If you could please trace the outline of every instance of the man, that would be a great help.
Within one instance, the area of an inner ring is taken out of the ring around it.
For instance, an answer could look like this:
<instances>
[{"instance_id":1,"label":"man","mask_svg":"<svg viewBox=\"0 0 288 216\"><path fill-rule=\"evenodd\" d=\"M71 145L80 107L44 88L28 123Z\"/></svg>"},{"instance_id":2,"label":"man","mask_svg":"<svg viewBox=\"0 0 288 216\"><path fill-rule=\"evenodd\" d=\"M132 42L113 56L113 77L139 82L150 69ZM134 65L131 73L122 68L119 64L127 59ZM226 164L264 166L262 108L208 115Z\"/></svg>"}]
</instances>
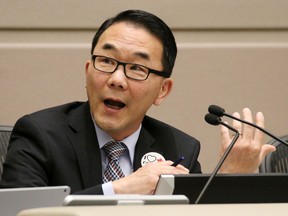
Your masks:
<instances>
[{"instance_id":1,"label":"man","mask_svg":"<svg viewBox=\"0 0 288 216\"><path fill-rule=\"evenodd\" d=\"M174 36L168 26L157 17L147 12L135 10L129 10L121 13L103 23L94 37L91 52L91 58L86 63L86 83L88 102L75 102L37 112L26 116L17 121L12 134L1 183L2 187L17 187L57 185L67 185L71 187L72 193L87 194L153 194L160 174L184 174L202 172L197 158L200 150L200 144L196 139L164 123L146 116L147 110L153 105L160 105L170 93L174 82L170 77L174 64L177 52ZM253 132L253 128L246 126L242 129L238 122L232 123L239 131L243 131L243 135L221 168L221 172L250 172L256 169L265 155L275 149L267 145L262 145L263 134L258 131ZM111 160L105 143L112 143L111 148L117 144L113 141L117 141L123 154L114 164L110 165ZM227 128L222 128L222 147L224 152L231 139ZM264 116L259 112L256 116L256 124L264 126ZM243 109L244 120L252 121L252 116L249 109ZM157 158L158 162L144 164L142 160L150 156ZM185 159L182 164L171 166L182 155ZM118 172L110 173L111 169ZM116 179L109 177L117 175ZM240 117L238 113L234 114Z\"/></svg>"}]
</instances>

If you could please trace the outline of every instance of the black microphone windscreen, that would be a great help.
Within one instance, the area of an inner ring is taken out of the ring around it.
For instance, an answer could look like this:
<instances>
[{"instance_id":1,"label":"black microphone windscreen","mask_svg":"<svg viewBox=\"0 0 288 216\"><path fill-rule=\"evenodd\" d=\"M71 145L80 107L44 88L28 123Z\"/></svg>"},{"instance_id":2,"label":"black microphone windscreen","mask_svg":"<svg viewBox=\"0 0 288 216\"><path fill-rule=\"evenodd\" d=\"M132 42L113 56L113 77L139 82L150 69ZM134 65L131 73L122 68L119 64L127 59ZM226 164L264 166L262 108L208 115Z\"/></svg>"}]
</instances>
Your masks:
<instances>
[{"instance_id":1,"label":"black microphone windscreen","mask_svg":"<svg viewBox=\"0 0 288 216\"><path fill-rule=\"evenodd\" d=\"M215 125L219 125L221 121L221 119L217 116L213 114L209 113L205 115L205 121L210 124Z\"/></svg>"},{"instance_id":2,"label":"black microphone windscreen","mask_svg":"<svg viewBox=\"0 0 288 216\"><path fill-rule=\"evenodd\" d=\"M225 111L224 109L216 105L210 105L208 109L209 113L213 114L219 117L222 117L224 115Z\"/></svg>"}]
</instances>

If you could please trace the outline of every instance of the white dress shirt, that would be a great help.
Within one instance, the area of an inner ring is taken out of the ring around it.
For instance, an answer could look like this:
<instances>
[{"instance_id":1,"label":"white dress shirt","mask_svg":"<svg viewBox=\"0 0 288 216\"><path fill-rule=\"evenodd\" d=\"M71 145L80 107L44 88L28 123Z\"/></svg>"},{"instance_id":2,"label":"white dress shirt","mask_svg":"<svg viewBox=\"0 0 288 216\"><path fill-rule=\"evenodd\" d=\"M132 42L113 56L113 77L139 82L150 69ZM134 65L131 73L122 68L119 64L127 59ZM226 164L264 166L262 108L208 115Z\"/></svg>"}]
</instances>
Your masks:
<instances>
[{"instance_id":1,"label":"white dress shirt","mask_svg":"<svg viewBox=\"0 0 288 216\"><path fill-rule=\"evenodd\" d=\"M140 126L133 134L126 138L120 141L126 145L128 150L126 153L119 158L119 163L122 170L125 175L126 176L132 173L133 172L133 168L134 152L137 141L138 140L141 128L141 124ZM102 170L102 174L103 176L105 170L108 163L108 159L105 153L102 149L103 146L108 142L114 140L110 135L97 126L93 118L92 117L93 120L97 136L100 149L101 149ZM112 182L102 183L102 187L104 195L114 195L115 193L112 184Z\"/></svg>"}]
</instances>

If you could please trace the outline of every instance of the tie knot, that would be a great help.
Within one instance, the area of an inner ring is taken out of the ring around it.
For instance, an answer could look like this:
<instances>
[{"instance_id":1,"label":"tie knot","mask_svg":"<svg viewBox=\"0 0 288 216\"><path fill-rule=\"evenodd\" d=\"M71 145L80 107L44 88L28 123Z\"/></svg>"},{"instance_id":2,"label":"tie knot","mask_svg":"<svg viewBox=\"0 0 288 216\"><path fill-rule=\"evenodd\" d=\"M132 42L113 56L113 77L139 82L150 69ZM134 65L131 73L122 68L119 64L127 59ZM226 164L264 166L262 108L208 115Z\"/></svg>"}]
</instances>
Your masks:
<instances>
[{"instance_id":1,"label":"tie knot","mask_svg":"<svg viewBox=\"0 0 288 216\"><path fill-rule=\"evenodd\" d=\"M102 148L106 154L110 161L111 160L117 160L120 156L124 154L127 149L126 147L123 143L115 141L111 141L107 143L102 147Z\"/></svg>"}]
</instances>

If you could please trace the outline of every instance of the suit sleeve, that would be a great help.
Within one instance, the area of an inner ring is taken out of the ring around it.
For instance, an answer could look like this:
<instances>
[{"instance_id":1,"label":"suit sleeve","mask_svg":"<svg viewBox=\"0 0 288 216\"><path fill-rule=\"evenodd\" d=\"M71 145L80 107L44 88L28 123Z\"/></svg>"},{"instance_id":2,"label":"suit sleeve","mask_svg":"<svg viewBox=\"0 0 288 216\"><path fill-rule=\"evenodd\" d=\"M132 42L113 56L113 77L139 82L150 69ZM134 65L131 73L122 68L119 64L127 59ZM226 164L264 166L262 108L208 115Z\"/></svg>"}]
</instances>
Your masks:
<instances>
[{"instance_id":1,"label":"suit sleeve","mask_svg":"<svg viewBox=\"0 0 288 216\"><path fill-rule=\"evenodd\" d=\"M35 187L65 185L70 186L72 194L103 194L103 192L101 184L95 184L95 186L84 188L80 170L72 149L68 145L64 147L64 135L60 133L59 137L55 138L55 134L47 129L40 125L29 116L25 116L18 120L14 126L9 145L6 159L3 165L4 169L0 185L1 188L31 187Z\"/></svg>"},{"instance_id":2,"label":"suit sleeve","mask_svg":"<svg viewBox=\"0 0 288 216\"><path fill-rule=\"evenodd\" d=\"M1 181L1 187L23 187L44 186L48 186L49 184L47 173L47 169L49 169L49 165L47 162L48 155L50 154L49 149L45 147L45 135L41 133L37 125L33 124L25 117L16 122L12 132L6 158L2 168L4 168Z\"/></svg>"},{"instance_id":3,"label":"suit sleeve","mask_svg":"<svg viewBox=\"0 0 288 216\"><path fill-rule=\"evenodd\" d=\"M185 159L181 164L188 168L190 173L201 173L201 166L198 160L198 157L200 153L200 148L201 146L199 141L193 137L190 136L177 129L173 130L176 145L177 145L178 152L179 156L184 156Z\"/></svg>"}]
</instances>

